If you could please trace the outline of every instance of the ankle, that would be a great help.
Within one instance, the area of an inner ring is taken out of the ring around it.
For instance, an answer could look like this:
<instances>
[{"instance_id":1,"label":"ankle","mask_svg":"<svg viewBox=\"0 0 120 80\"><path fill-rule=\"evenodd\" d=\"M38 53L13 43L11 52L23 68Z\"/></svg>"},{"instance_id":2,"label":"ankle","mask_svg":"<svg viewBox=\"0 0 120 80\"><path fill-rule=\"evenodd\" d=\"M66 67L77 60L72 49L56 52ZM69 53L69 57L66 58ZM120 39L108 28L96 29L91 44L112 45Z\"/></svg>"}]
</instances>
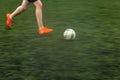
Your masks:
<instances>
[{"instance_id":1,"label":"ankle","mask_svg":"<svg viewBox=\"0 0 120 80\"><path fill-rule=\"evenodd\" d=\"M40 29L45 28L43 27L45 26L41 26L41 27L38 28Z\"/></svg>"}]
</instances>

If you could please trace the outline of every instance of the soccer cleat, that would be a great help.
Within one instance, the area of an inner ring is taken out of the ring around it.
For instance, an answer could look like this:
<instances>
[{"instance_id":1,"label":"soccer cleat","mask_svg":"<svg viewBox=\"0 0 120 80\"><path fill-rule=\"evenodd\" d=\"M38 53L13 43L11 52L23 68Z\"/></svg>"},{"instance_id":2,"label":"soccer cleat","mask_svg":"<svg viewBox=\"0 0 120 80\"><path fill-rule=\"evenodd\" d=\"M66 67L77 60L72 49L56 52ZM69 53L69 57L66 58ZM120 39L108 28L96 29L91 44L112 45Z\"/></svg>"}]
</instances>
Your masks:
<instances>
[{"instance_id":1,"label":"soccer cleat","mask_svg":"<svg viewBox=\"0 0 120 80\"><path fill-rule=\"evenodd\" d=\"M52 32L53 30L46 27L42 27L44 28L39 28L39 34L42 35Z\"/></svg>"},{"instance_id":2,"label":"soccer cleat","mask_svg":"<svg viewBox=\"0 0 120 80\"><path fill-rule=\"evenodd\" d=\"M9 29L11 28L12 24L12 19L10 18L10 14L8 14L10 13L6 14L6 20L7 18L6 24Z\"/></svg>"}]
</instances>

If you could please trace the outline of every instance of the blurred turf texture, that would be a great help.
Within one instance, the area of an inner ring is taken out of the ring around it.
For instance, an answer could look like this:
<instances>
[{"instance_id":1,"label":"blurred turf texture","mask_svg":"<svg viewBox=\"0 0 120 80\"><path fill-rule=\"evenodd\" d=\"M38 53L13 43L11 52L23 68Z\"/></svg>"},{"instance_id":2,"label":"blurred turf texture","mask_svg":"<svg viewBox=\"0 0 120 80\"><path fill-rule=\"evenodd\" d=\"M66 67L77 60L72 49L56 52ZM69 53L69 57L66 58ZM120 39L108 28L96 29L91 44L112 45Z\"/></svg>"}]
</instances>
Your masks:
<instances>
[{"instance_id":1,"label":"blurred turf texture","mask_svg":"<svg viewBox=\"0 0 120 80\"><path fill-rule=\"evenodd\" d=\"M7 0L1 0L0 5L0 80L120 80L120 0L42 0L43 4L43 18L44 24L50 28L54 28L54 32L43 36L41 36L37 33L38 29L36 20L35 15L35 7L31 4L26 12L14 18L13 26L11 30L8 30L5 25L6 19L5 15L9 12L11 13L13 11L20 5L22 0L11 0L5 1ZM71 41L67 41L63 39L63 33L66 28L71 28L75 30L77 35L75 40Z\"/></svg>"}]
</instances>

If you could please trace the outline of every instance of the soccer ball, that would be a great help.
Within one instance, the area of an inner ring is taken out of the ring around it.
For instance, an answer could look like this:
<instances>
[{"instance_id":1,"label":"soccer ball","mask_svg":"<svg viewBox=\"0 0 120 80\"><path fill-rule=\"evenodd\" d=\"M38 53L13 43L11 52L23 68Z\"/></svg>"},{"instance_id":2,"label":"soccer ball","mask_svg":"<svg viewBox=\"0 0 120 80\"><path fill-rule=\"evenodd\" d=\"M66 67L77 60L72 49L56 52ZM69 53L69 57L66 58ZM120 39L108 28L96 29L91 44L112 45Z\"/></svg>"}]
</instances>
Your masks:
<instances>
[{"instance_id":1,"label":"soccer ball","mask_svg":"<svg viewBox=\"0 0 120 80\"><path fill-rule=\"evenodd\" d=\"M76 34L74 30L72 29L66 29L63 34L64 39L67 40L74 40L76 36Z\"/></svg>"}]
</instances>

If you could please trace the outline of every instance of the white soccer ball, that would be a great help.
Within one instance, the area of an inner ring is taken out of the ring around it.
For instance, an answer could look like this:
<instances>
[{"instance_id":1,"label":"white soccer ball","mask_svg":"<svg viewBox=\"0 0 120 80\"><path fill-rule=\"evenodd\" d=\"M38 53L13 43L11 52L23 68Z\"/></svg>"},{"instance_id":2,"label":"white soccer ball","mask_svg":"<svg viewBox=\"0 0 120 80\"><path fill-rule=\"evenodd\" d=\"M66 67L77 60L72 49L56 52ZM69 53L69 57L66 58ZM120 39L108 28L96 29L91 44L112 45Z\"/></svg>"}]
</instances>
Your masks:
<instances>
[{"instance_id":1,"label":"white soccer ball","mask_svg":"<svg viewBox=\"0 0 120 80\"><path fill-rule=\"evenodd\" d=\"M66 29L63 34L65 40L74 40L76 36L76 34L74 30L72 29Z\"/></svg>"}]
</instances>

